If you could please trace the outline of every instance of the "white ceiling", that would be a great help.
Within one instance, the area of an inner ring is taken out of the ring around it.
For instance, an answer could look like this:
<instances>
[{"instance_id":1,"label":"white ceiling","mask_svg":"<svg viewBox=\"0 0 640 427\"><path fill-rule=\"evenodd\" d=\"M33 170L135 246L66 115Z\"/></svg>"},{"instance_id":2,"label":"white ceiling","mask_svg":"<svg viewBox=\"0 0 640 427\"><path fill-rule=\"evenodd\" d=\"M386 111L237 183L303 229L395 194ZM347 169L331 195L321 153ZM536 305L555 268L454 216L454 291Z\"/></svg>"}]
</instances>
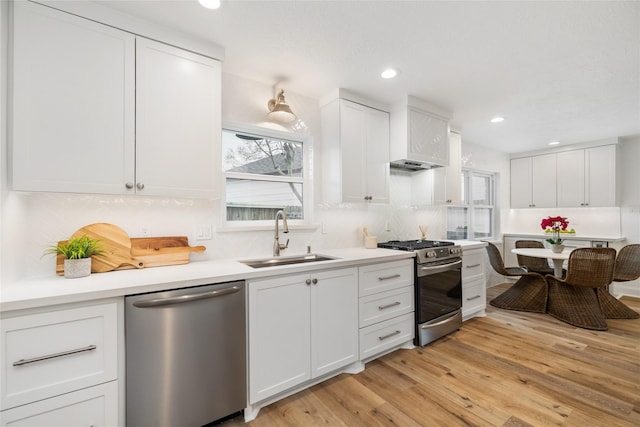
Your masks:
<instances>
[{"instance_id":1,"label":"white ceiling","mask_svg":"<svg viewBox=\"0 0 640 427\"><path fill-rule=\"evenodd\" d=\"M510 152L518 152L546 148L549 141L556 140L569 144L640 133L640 1L557 1L470 1L225 1L219 10L205 10L194 0L154 1L124 1L106 0L99 3L212 41L226 49L223 71L280 87L318 100L336 88L349 89L377 101L391 103L399 100L403 94L415 95L454 113L452 125L461 131L466 141ZM402 71L396 79L387 82L379 77L381 71L390 65ZM507 118L502 124L492 124L488 121L497 114Z\"/></svg>"}]
</instances>

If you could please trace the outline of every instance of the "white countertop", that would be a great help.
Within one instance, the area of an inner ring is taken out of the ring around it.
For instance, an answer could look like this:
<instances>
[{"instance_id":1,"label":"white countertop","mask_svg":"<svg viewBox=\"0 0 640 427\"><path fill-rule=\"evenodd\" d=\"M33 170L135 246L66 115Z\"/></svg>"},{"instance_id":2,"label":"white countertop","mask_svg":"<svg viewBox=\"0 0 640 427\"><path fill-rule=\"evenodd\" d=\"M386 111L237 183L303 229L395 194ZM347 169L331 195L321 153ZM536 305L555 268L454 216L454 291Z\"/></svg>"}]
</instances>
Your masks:
<instances>
[{"instance_id":1,"label":"white countertop","mask_svg":"<svg viewBox=\"0 0 640 427\"><path fill-rule=\"evenodd\" d=\"M594 241L619 242L627 240L625 236L591 236L580 234L560 234L560 238L563 239L577 240ZM539 233L504 233L503 236L508 237L526 237L542 239L547 239L555 236L551 233L546 233L543 232Z\"/></svg>"},{"instance_id":2,"label":"white countertop","mask_svg":"<svg viewBox=\"0 0 640 427\"><path fill-rule=\"evenodd\" d=\"M239 280L244 280L288 274L301 273L322 269L345 267L413 258L415 253L385 249L346 248L333 250L319 251L319 253L337 258L329 261L262 268L252 268L238 262L247 258L226 259L211 261L193 262L181 265L96 273L84 278L69 279L53 274L49 276L29 279L7 284L3 283L0 289L0 312L121 296L126 295ZM298 255L303 255L283 253L283 257Z\"/></svg>"}]
</instances>

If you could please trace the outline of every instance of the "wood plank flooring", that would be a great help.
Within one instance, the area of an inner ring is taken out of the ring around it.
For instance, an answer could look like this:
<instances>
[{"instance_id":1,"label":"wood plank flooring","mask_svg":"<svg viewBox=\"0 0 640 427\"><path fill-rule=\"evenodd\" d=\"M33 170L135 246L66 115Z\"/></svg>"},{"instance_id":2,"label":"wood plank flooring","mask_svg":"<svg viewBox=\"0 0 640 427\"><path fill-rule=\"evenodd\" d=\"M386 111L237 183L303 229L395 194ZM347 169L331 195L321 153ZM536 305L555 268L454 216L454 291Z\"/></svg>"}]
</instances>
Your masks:
<instances>
[{"instance_id":1,"label":"wood plank flooring","mask_svg":"<svg viewBox=\"0 0 640 427\"><path fill-rule=\"evenodd\" d=\"M640 320L608 320L609 331L593 331L577 328L559 321L548 315L495 309L487 304L487 316L466 321L461 330L422 348L397 351L367 364L364 372L356 375L343 374L262 409L256 419L246 425L251 427L274 426L587 426L640 426ZM626 297L621 300L636 311L640 311L640 299ZM488 289L488 301L509 286L505 284ZM224 422L223 427L244 425L242 418Z\"/></svg>"}]
</instances>

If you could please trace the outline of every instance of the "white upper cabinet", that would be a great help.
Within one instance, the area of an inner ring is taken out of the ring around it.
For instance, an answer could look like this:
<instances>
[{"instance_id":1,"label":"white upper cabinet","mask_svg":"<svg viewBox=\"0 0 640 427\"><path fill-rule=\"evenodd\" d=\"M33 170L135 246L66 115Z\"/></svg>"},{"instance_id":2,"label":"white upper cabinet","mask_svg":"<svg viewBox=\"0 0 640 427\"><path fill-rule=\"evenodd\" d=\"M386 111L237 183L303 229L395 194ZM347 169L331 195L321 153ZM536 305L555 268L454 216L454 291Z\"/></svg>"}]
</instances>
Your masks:
<instances>
[{"instance_id":1,"label":"white upper cabinet","mask_svg":"<svg viewBox=\"0 0 640 427\"><path fill-rule=\"evenodd\" d=\"M640 140L630 140L623 142L619 148L620 171L621 177L620 181L621 185L621 206L640 206L640 180L640 154Z\"/></svg>"},{"instance_id":2,"label":"white upper cabinet","mask_svg":"<svg viewBox=\"0 0 640 427\"><path fill-rule=\"evenodd\" d=\"M412 168L412 164L420 164L444 166L449 165L449 113L429 104L422 100L408 95L403 101L392 108L391 140L390 157L394 166Z\"/></svg>"},{"instance_id":3,"label":"white upper cabinet","mask_svg":"<svg viewBox=\"0 0 640 427\"><path fill-rule=\"evenodd\" d=\"M617 202L616 191L616 145L610 145L557 153L557 168L558 207L604 207L615 206Z\"/></svg>"},{"instance_id":4,"label":"white upper cabinet","mask_svg":"<svg viewBox=\"0 0 640 427\"><path fill-rule=\"evenodd\" d=\"M130 34L36 4L14 1L13 42L13 75L12 134L10 138L12 153L12 188L16 190L103 193L125 193L124 183L134 179L134 119L135 37Z\"/></svg>"},{"instance_id":5,"label":"white upper cabinet","mask_svg":"<svg viewBox=\"0 0 640 427\"><path fill-rule=\"evenodd\" d=\"M537 156L521 158L511 159L511 208L535 208L556 207L556 154L546 154Z\"/></svg>"},{"instance_id":6,"label":"white upper cabinet","mask_svg":"<svg viewBox=\"0 0 640 427\"><path fill-rule=\"evenodd\" d=\"M12 150L12 189L18 190L118 194L136 194L193 197L215 197L218 177L213 166L218 164L221 126L220 65L218 61L145 39L90 20L28 2L15 2L14 7L13 38L13 130L10 139Z\"/></svg>"},{"instance_id":7,"label":"white upper cabinet","mask_svg":"<svg viewBox=\"0 0 640 427\"><path fill-rule=\"evenodd\" d=\"M344 99L336 99L322 107L323 192L325 202L371 202L386 203L389 199L389 113Z\"/></svg>"},{"instance_id":8,"label":"white upper cabinet","mask_svg":"<svg viewBox=\"0 0 640 427\"><path fill-rule=\"evenodd\" d=\"M449 135L449 166L434 169L434 192L436 204L460 204L462 200L461 159L461 138L460 134L451 132Z\"/></svg>"},{"instance_id":9,"label":"white upper cabinet","mask_svg":"<svg viewBox=\"0 0 640 427\"><path fill-rule=\"evenodd\" d=\"M136 192L147 195L169 195L189 197L214 198L217 194L216 185L219 181L219 174L221 134L221 70L219 61L146 39L138 38L136 47Z\"/></svg>"}]
</instances>

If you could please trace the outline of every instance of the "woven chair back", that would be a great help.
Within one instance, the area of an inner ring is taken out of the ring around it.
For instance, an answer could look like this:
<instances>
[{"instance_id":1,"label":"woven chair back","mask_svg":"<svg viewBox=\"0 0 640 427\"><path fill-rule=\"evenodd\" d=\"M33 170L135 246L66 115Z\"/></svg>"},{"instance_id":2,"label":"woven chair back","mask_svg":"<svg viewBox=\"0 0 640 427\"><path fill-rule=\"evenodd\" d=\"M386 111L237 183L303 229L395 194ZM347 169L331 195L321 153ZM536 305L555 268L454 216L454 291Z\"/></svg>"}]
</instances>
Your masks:
<instances>
[{"instance_id":1,"label":"woven chair back","mask_svg":"<svg viewBox=\"0 0 640 427\"><path fill-rule=\"evenodd\" d=\"M505 275L509 275L509 273L506 269L501 255L499 250L493 243L487 242L486 248L488 255L490 263L493 268L498 274Z\"/></svg>"},{"instance_id":2,"label":"woven chair back","mask_svg":"<svg viewBox=\"0 0 640 427\"><path fill-rule=\"evenodd\" d=\"M521 266L526 266L530 270L551 270L548 264L547 259L543 258L535 257L531 257L517 254L518 264ZM544 248L544 244L542 242L533 240L519 240L515 242L515 248Z\"/></svg>"},{"instance_id":3,"label":"woven chair back","mask_svg":"<svg viewBox=\"0 0 640 427\"><path fill-rule=\"evenodd\" d=\"M570 253L565 282L573 285L587 287L602 287L610 284L613 280L616 252L614 248L577 248Z\"/></svg>"},{"instance_id":4,"label":"woven chair back","mask_svg":"<svg viewBox=\"0 0 640 427\"><path fill-rule=\"evenodd\" d=\"M631 281L640 278L640 244L631 244L621 248L617 255L615 264L614 281Z\"/></svg>"}]
</instances>

